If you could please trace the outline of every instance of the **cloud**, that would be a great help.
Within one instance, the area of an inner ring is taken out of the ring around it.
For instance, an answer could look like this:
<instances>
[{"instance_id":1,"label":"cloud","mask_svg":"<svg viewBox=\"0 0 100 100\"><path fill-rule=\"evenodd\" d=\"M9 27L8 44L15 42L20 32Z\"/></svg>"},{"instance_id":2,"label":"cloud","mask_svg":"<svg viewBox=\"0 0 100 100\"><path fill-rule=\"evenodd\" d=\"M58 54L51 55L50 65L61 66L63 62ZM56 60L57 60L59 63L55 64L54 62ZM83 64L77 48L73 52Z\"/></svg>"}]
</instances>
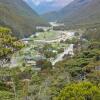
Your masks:
<instances>
[{"instance_id":1,"label":"cloud","mask_svg":"<svg viewBox=\"0 0 100 100\"><path fill-rule=\"evenodd\" d=\"M74 0L54 0L54 6L64 7L66 5L73 1Z\"/></svg>"},{"instance_id":2,"label":"cloud","mask_svg":"<svg viewBox=\"0 0 100 100\"><path fill-rule=\"evenodd\" d=\"M25 1L35 10L39 13L46 13L47 12L59 10L74 0L23 0Z\"/></svg>"},{"instance_id":3,"label":"cloud","mask_svg":"<svg viewBox=\"0 0 100 100\"><path fill-rule=\"evenodd\" d=\"M38 6L43 3L44 3L48 2L46 3L53 2L55 0L23 0L27 2L31 1L37 6Z\"/></svg>"},{"instance_id":4,"label":"cloud","mask_svg":"<svg viewBox=\"0 0 100 100\"><path fill-rule=\"evenodd\" d=\"M55 6L63 6L71 2L72 1L74 0L31 0L36 6L38 6L44 3L51 3ZM30 0L25 0L23 0L27 2Z\"/></svg>"}]
</instances>

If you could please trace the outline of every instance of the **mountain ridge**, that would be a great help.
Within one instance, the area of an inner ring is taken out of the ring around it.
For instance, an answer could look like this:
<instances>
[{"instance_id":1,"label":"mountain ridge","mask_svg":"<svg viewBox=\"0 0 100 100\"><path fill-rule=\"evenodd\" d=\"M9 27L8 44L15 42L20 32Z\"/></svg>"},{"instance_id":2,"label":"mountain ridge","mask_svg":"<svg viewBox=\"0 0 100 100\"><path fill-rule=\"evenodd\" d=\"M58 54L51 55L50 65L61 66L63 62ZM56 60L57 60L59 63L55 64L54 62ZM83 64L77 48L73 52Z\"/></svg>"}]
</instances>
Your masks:
<instances>
[{"instance_id":1,"label":"mountain ridge","mask_svg":"<svg viewBox=\"0 0 100 100\"><path fill-rule=\"evenodd\" d=\"M99 18L100 14L100 9L99 11L100 7L100 1L98 0L76 0L72 2L68 5L59 11L57 12L53 12L43 15L43 18L44 16L47 20L51 21L55 21L55 19L56 17L58 21L64 23L65 23L66 26L78 25L83 24L81 25L85 24L89 24L100 23L100 16Z\"/></svg>"},{"instance_id":2,"label":"mountain ridge","mask_svg":"<svg viewBox=\"0 0 100 100\"><path fill-rule=\"evenodd\" d=\"M22 0L0 0L0 25L3 26L7 26L11 28L16 34L16 35L20 37L27 36L31 35L35 30L35 27L38 25L48 25L48 23L42 18L31 8Z\"/></svg>"}]
</instances>

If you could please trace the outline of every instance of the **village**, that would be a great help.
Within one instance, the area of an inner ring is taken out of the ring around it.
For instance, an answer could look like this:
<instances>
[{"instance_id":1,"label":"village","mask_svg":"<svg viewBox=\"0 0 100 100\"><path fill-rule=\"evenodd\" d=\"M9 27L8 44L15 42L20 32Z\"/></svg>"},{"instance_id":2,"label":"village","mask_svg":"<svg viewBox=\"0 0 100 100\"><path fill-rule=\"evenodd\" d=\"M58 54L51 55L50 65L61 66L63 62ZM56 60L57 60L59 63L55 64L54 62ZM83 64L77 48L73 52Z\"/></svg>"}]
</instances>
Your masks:
<instances>
[{"instance_id":1,"label":"village","mask_svg":"<svg viewBox=\"0 0 100 100\"><path fill-rule=\"evenodd\" d=\"M20 51L19 52L19 53L12 56L11 62L10 66L13 67L19 66L20 64L20 66L24 65L30 67L31 65L34 71L39 71L41 70L41 66L38 64L36 64L40 61L42 61L46 60L52 64L52 66L56 64L57 62L62 61L64 57L68 55L72 55L74 54L73 51L73 44L69 44L65 41L69 40L73 40L71 39L75 38L75 32L71 31L58 31L52 30L52 27L51 29L47 27L38 27L44 29L44 32L38 32L35 34L34 34L28 38L25 38L21 40L25 43L25 48L24 48ZM47 30L50 29L49 31Z\"/></svg>"}]
</instances>

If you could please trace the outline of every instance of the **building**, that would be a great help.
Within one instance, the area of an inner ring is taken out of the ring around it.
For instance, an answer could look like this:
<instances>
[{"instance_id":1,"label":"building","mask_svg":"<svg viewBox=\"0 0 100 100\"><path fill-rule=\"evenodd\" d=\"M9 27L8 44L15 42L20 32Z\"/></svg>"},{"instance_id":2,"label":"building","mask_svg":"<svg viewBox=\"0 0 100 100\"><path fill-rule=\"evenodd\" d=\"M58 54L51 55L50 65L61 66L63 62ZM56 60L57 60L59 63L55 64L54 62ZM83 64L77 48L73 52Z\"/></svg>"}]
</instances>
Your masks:
<instances>
[{"instance_id":1,"label":"building","mask_svg":"<svg viewBox=\"0 0 100 100\"><path fill-rule=\"evenodd\" d=\"M64 23L60 23L54 22L49 22L52 27L64 26L65 26Z\"/></svg>"},{"instance_id":2,"label":"building","mask_svg":"<svg viewBox=\"0 0 100 100\"><path fill-rule=\"evenodd\" d=\"M25 58L26 66L32 66L34 71L40 71L41 69L42 68L37 65L37 61L43 60L47 59L41 55L37 55L33 57L27 57Z\"/></svg>"},{"instance_id":3,"label":"building","mask_svg":"<svg viewBox=\"0 0 100 100\"><path fill-rule=\"evenodd\" d=\"M26 44L30 43L29 42L29 41L33 41L29 38L23 38L22 41Z\"/></svg>"},{"instance_id":4,"label":"building","mask_svg":"<svg viewBox=\"0 0 100 100\"><path fill-rule=\"evenodd\" d=\"M37 26L36 28L37 30L41 30L46 31L51 30L52 27L48 26Z\"/></svg>"}]
</instances>

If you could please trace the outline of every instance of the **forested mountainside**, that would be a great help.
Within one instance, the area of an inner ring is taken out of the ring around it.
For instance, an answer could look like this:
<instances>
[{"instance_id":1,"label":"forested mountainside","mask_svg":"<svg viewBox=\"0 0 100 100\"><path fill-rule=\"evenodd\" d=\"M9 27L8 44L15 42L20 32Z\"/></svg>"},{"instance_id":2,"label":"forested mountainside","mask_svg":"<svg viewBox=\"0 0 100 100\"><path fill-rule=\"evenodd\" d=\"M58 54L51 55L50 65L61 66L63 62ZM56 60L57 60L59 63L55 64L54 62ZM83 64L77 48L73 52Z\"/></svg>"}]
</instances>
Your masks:
<instances>
[{"instance_id":1,"label":"forested mountainside","mask_svg":"<svg viewBox=\"0 0 100 100\"><path fill-rule=\"evenodd\" d=\"M87 25L85 26L92 24L96 24L100 23L100 9L99 11L100 7L100 0L76 0L72 2L68 5L59 11L57 12L53 12L45 14L44 17L45 17L49 20L57 20L61 22L66 23L64 24L68 26L79 25Z\"/></svg>"},{"instance_id":2,"label":"forested mountainside","mask_svg":"<svg viewBox=\"0 0 100 100\"><path fill-rule=\"evenodd\" d=\"M32 10L23 0L0 0L0 24L1 26L5 26L10 27L13 31L15 36L16 34L19 37L28 36L33 33L34 33L35 29L35 26L40 25L48 25L48 23L41 18L39 16L34 10L33 12L33 8Z\"/></svg>"}]
</instances>

